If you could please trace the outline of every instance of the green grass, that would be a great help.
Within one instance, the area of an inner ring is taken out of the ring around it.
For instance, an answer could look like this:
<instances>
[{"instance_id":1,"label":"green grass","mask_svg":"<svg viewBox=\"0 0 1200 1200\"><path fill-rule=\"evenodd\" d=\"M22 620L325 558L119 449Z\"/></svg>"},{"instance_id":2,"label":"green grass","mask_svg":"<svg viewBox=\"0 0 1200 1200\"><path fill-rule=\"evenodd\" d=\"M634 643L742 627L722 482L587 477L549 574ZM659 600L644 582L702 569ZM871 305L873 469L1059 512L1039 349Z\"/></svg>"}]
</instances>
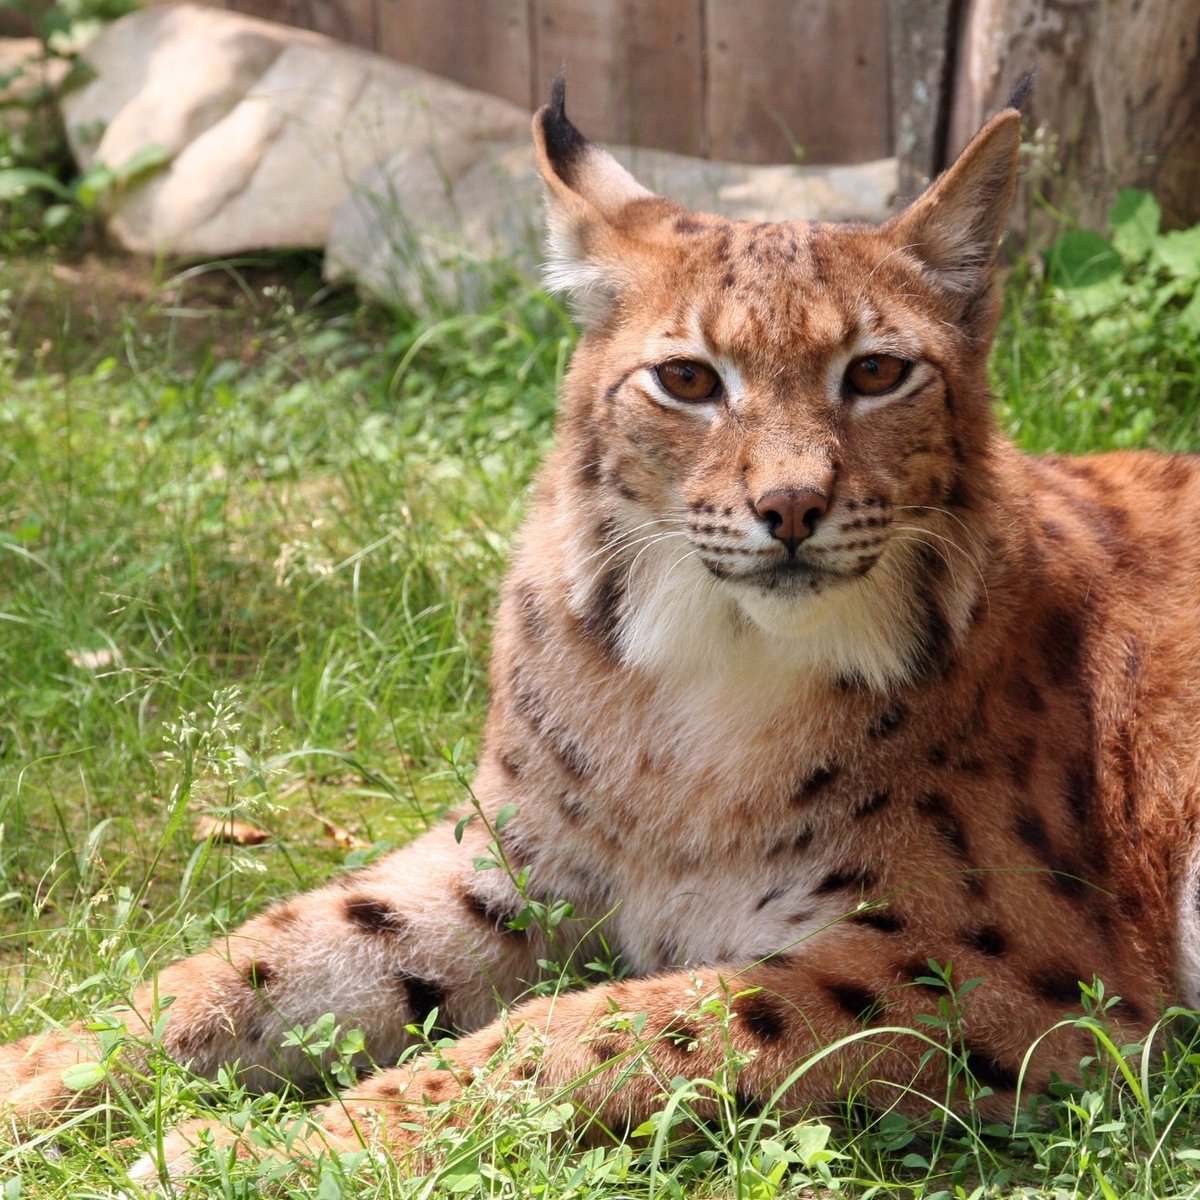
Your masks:
<instances>
[{"instance_id":1,"label":"green grass","mask_svg":"<svg viewBox=\"0 0 1200 1200\"><path fill-rule=\"evenodd\" d=\"M483 721L490 617L524 494L549 435L555 392L573 337L562 309L530 288L504 287L481 316L390 317L320 293L306 262L214 267L147 284L130 266L12 258L0 268L0 891L0 1036L10 1038L91 1012L127 993L140 972L200 946L268 901L401 843L463 797L441 754L462 738L469 759ZM447 1148L442 1175L412 1182L367 1161L299 1171L277 1186L285 1197L440 1195L769 1197L807 1187L863 1195L936 1197L1007 1193L1096 1197L1200 1195L1187 1137L1200 1118L1200 1042L1186 1017L1158 1032L1152 1056L1098 1047L1095 1083L1063 1092L1034 1122L988 1129L953 1119L921 1125L851 1109L840 1122L780 1128L776 1118L726 1118L670 1157L655 1138L582 1152L559 1135L561 1108L536 1104ZM1173 295L1152 315L1138 297L1166 286L1154 268L1130 266L1122 278L1129 293L1101 325L1024 261L1009 281L994 370L1003 421L1027 448L1077 452L1130 444L1199 449L1200 344ZM151 1083L100 1107L54 1138L0 1157L3 1198L112 1196L122 1168L160 1130L200 1110L268 1112L279 1101L245 1098L230 1081L206 1090L172 1064L158 1063ZM270 831L255 848L194 840L198 817L234 813ZM197 1184L196 1196L256 1196L255 1168L237 1167ZM353 847L335 845L322 822L351 831ZM687 1103L682 1080L665 1111Z\"/></svg>"}]
</instances>

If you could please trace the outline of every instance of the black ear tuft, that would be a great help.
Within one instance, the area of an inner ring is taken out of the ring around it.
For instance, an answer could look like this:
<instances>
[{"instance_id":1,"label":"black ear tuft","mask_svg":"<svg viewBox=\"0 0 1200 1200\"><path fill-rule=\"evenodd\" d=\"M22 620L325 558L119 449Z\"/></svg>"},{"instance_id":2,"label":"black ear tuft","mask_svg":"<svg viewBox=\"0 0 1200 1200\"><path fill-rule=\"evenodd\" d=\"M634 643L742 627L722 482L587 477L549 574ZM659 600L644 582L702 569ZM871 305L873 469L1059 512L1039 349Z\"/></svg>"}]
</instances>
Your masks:
<instances>
[{"instance_id":1,"label":"black ear tuft","mask_svg":"<svg viewBox=\"0 0 1200 1200\"><path fill-rule=\"evenodd\" d=\"M1031 93L1037 68L1032 67L1021 76L1008 101L1007 107L1015 109L1025 115L1025 103Z\"/></svg>"},{"instance_id":2,"label":"black ear tuft","mask_svg":"<svg viewBox=\"0 0 1200 1200\"><path fill-rule=\"evenodd\" d=\"M570 187L575 165L588 146L587 140L569 120L565 110L565 72L560 69L553 80L550 102L541 112L541 125L546 154L558 177Z\"/></svg>"}]
</instances>

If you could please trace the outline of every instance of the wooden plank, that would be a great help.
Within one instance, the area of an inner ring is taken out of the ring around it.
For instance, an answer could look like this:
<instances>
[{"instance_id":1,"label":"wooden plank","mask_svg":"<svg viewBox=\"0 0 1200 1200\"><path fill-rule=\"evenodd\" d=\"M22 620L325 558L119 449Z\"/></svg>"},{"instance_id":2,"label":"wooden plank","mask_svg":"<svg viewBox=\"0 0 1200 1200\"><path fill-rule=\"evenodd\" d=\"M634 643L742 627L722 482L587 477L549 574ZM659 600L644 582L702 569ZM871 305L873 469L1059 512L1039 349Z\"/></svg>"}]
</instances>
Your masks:
<instances>
[{"instance_id":1,"label":"wooden plank","mask_svg":"<svg viewBox=\"0 0 1200 1200\"><path fill-rule=\"evenodd\" d=\"M51 7L52 0L27 0L15 8L10 8L0 0L0 37L26 37L35 36L36 21Z\"/></svg>"},{"instance_id":2,"label":"wooden plank","mask_svg":"<svg viewBox=\"0 0 1200 1200\"><path fill-rule=\"evenodd\" d=\"M943 166L946 127L950 106L950 75L954 60L954 15L957 5L951 0L889 0L889 34L892 123L899 166L898 195L903 201L915 197Z\"/></svg>"},{"instance_id":3,"label":"wooden plank","mask_svg":"<svg viewBox=\"0 0 1200 1200\"><path fill-rule=\"evenodd\" d=\"M370 49L375 48L375 6L373 0L228 0L227 7L241 13L323 33L340 41Z\"/></svg>"},{"instance_id":4,"label":"wooden plank","mask_svg":"<svg viewBox=\"0 0 1200 1200\"><path fill-rule=\"evenodd\" d=\"M379 51L396 59L525 106L530 105L531 39L528 0L376 0Z\"/></svg>"},{"instance_id":5,"label":"wooden plank","mask_svg":"<svg viewBox=\"0 0 1200 1200\"><path fill-rule=\"evenodd\" d=\"M0 37L11 37L24 38L33 35L33 24L26 13L11 9L0 7Z\"/></svg>"},{"instance_id":6,"label":"wooden plank","mask_svg":"<svg viewBox=\"0 0 1200 1200\"><path fill-rule=\"evenodd\" d=\"M852 163L886 156L891 150L888 66L887 0L737 0L705 0L708 51L706 111L712 158L749 162L792 161L797 157L808 163Z\"/></svg>"},{"instance_id":7,"label":"wooden plank","mask_svg":"<svg viewBox=\"0 0 1200 1200\"><path fill-rule=\"evenodd\" d=\"M568 82L569 111L588 136L599 140L672 149L693 154L703 154L706 145L703 98L703 0L535 0L534 101L539 104L546 100L554 74L565 65Z\"/></svg>"}]
</instances>

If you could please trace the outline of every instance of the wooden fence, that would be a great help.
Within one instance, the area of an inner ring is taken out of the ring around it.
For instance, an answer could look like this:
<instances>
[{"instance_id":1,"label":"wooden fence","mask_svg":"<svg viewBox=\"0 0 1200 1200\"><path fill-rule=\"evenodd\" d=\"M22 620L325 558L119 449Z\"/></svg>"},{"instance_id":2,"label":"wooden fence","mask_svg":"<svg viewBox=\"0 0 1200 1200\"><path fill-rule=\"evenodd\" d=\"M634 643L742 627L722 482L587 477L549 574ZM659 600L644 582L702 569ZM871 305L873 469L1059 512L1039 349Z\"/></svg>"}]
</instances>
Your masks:
<instances>
[{"instance_id":1,"label":"wooden fence","mask_svg":"<svg viewBox=\"0 0 1200 1200\"><path fill-rule=\"evenodd\" d=\"M571 109L594 138L659 147L712 158L749 162L794 161L837 163L865 161L892 153L887 0L213 0L214 5L323 32L532 108L544 101L554 72L566 65Z\"/></svg>"},{"instance_id":2,"label":"wooden fence","mask_svg":"<svg viewBox=\"0 0 1200 1200\"><path fill-rule=\"evenodd\" d=\"M927 178L946 164L987 116L1002 106L1014 81L1031 65L1038 69L1028 128L1043 128L1036 187L1052 206L1101 228L1116 187L1131 183L1157 192L1169 223L1200 221L1200 0L718 0L208 0L214 6L314 29L531 107L541 104L560 65L568 70L570 109L590 135L601 140L641 144L734 161L860 162L895 152L900 161L900 194L913 196ZM14 11L0 8L0 20L11 26Z\"/></svg>"}]
</instances>

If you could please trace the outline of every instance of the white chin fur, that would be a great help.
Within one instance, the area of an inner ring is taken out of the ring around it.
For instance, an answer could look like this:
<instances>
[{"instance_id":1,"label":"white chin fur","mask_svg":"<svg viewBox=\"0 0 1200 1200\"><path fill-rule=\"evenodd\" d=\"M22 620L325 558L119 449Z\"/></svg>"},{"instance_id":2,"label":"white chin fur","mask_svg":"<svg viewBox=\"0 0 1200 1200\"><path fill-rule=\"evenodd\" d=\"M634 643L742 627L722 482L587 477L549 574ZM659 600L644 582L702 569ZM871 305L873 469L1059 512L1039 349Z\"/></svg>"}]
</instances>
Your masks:
<instances>
[{"instance_id":1,"label":"white chin fur","mask_svg":"<svg viewBox=\"0 0 1200 1200\"><path fill-rule=\"evenodd\" d=\"M789 643L788 653L802 645L813 671L829 679L852 678L881 691L909 678L913 638L905 622L899 621L894 603L890 613L883 612L878 591L868 580L853 579L843 584L832 583L816 595L780 596L750 588L737 588L738 605L764 635Z\"/></svg>"},{"instance_id":2,"label":"white chin fur","mask_svg":"<svg viewBox=\"0 0 1200 1200\"><path fill-rule=\"evenodd\" d=\"M911 627L911 606L897 593L885 570L818 594L781 597L717 580L691 555L681 555L675 539L642 552L630 574L627 606L620 634L621 657L628 665L684 682L758 674L762 681L801 674L823 681L852 678L881 690L906 680L916 631Z\"/></svg>"}]
</instances>

